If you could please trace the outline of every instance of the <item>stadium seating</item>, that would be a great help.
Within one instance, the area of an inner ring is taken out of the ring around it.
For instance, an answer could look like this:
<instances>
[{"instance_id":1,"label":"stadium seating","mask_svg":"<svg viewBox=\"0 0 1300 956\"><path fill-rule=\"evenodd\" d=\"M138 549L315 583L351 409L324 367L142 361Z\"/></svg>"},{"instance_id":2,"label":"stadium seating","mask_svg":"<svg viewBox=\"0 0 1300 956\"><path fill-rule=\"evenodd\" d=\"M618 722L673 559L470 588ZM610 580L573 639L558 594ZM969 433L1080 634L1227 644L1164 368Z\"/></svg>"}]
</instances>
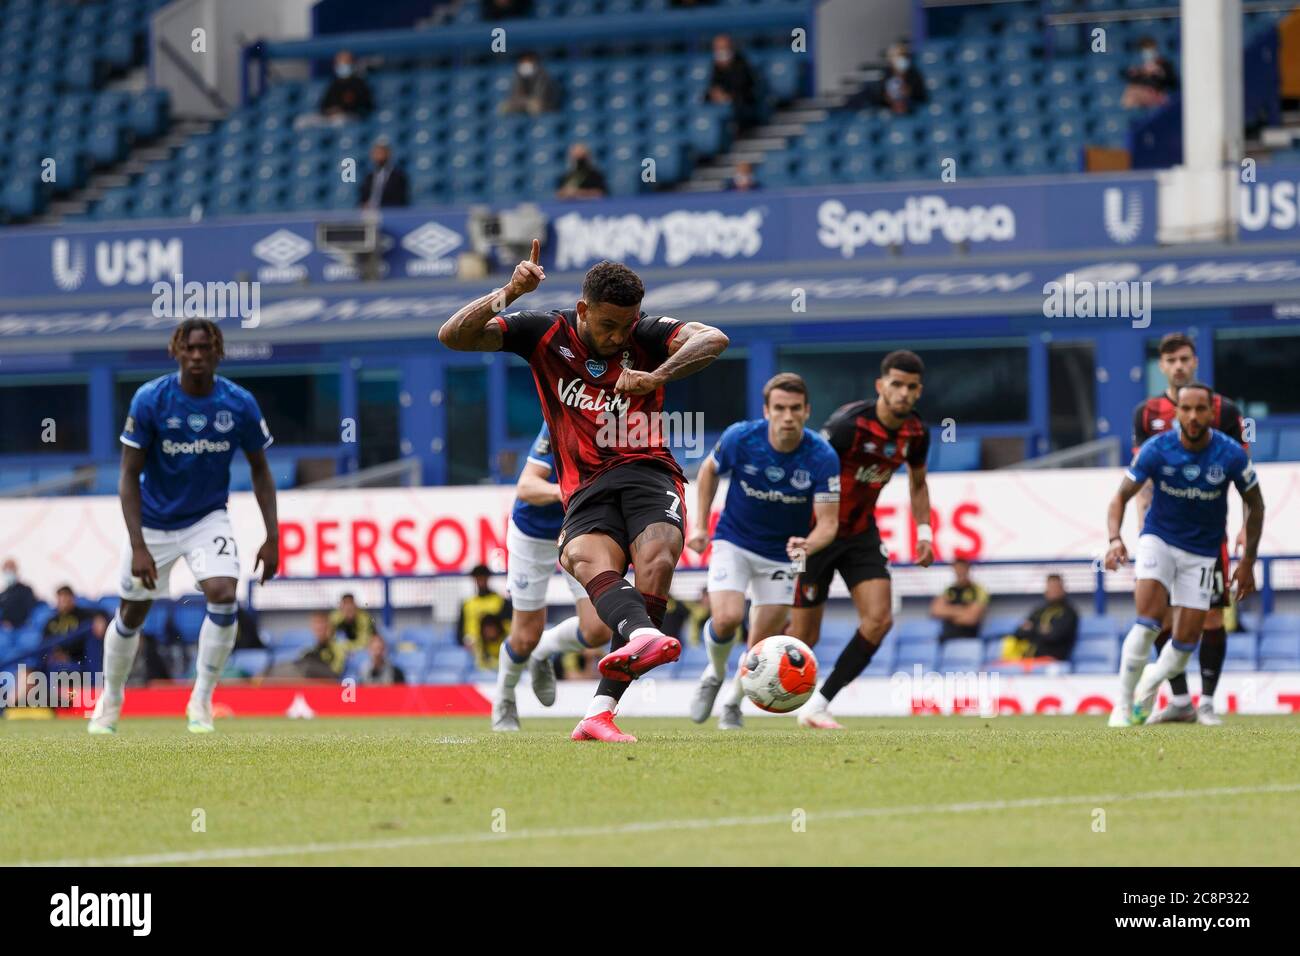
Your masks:
<instances>
[{"instance_id":1,"label":"stadium seating","mask_svg":"<svg viewBox=\"0 0 1300 956\"><path fill-rule=\"evenodd\" d=\"M134 143L151 140L165 132L169 121L168 95L159 89L128 92L103 88L109 79L143 63L149 14L168 0L104 0L76 4L21 0L10 0L0 7L3 40L0 44L0 95L7 107L0 119L0 143L7 144L0 161L5 186L0 191L0 221L21 220L40 214L52 196L65 195L84 185L91 171L120 162ZM47 160L54 160L52 182L45 172Z\"/></svg>"}]
</instances>

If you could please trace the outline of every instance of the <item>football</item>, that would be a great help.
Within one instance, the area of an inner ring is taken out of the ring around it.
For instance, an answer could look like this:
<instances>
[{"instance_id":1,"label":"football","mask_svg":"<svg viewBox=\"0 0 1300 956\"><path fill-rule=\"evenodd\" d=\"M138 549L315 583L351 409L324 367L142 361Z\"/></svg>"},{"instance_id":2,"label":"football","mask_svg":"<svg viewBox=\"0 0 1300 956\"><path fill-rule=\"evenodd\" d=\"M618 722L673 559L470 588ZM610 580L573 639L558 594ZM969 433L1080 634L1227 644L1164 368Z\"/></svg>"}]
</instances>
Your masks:
<instances>
[{"instance_id":1,"label":"football","mask_svg":"<svg viewBox=\"0 0 1300 956\"><path fill-rule=\"evenodd\" d=\"M775 713L787 713L796 709L808 700L816 686L817 662L811 649L798 639L785 635L774 635L759 642L743 656L740 667L740 680L746 696L760 709Z\"/></svg>"}]
</instances>

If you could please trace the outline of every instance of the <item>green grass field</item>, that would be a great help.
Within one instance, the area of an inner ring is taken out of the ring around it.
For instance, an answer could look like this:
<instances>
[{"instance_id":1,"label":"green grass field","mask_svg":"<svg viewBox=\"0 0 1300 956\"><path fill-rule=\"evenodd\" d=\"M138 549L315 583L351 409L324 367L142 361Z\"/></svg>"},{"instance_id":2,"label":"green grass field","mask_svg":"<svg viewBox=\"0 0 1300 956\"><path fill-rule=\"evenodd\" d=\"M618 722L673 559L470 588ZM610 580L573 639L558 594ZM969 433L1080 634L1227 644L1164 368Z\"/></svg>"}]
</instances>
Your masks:
<instances>
[{"instance_id":1,"label":"green grass field","mask_svg":"<svg viewBox=\"0 0 1300 956\"><path fill-rule=\"evenodd\" d=\"M1300 717L1234 717L1221 730L1177 725L1110 732L1099 717L854 719L841 734L802 732L788 720L752 720L745 732L726 734L682 720L626 720L642 742L623 746L571 743L571 720L529 721L522 735L493 735L483 719L224 720L212 737L191 736L180 720L127 720L116 737L88 737L81 721L0 721L0 864L31 862L306 864L903 864L1294 864L1300 840ZM194 832L198 810L206 832Z\"/></svg>"}]
</instances>

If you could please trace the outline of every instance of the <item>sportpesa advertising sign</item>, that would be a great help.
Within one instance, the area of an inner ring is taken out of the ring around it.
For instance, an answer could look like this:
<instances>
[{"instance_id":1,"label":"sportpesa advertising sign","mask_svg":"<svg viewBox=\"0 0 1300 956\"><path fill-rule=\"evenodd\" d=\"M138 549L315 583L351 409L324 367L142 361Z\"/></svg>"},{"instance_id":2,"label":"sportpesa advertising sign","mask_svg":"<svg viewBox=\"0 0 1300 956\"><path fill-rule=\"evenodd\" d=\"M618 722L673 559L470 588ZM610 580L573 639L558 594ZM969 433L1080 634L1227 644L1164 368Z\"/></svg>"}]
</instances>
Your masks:
<instances>
[{"instance_id":1,"label":"sportpesa advertising sign","mask_svg":"<svg viewBox=\"0 0 1300 956\"><path fill-rule=\"evenodd\" d=\"M1129 248L1154 244L1157 219L1155 177L1138 174L1005 184L980 182L867 189L853 188L649 197L621 200L540 204L552 224L546 254L551 269L578 271L603 258L621 259L636 267L827 261L845 263L911 253L918 255L993 254L1028 250ZM316 223L348 221L353 213L335 212L290 217L252 218L89 229L28 229L0 234L0 298L148 289L179 274L197 282L258 281L265 285L344 282L360 277L349 257L327 254L315 246ZM423 211L385 212L380 224L381 274L388 278L437 278L455 275L458 256L469 248L466 208L445 207Z\"/></svg>"}]
</instances>

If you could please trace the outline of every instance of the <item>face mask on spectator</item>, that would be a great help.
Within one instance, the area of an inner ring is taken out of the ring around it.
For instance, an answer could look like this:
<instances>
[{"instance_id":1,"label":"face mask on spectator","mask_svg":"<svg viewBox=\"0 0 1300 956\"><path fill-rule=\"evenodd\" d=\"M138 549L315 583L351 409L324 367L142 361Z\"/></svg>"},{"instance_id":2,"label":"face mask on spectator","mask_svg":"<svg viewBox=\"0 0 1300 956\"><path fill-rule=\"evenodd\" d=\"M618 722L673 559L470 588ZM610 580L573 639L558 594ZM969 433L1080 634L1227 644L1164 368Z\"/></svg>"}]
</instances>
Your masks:
<instances>
[{"instance_id":1,"label":"face mask on spectator","mask_svg":"<svg viewBox=\"0 0 1300 956\"><path fill-rule=\"evenodd\" d=\"M729 50L720 50L715 52L714 56L715 62L724 66L730 63L732 59L732 52Z\"/></svg>"},{"instance_id":2,"label":"face mask on spectator","mask_svg":"<svg viewBox=\"0 0 1300 956\"><path fill-rule=\"evenodd\" d=\"M17 576L15 572L10 570L6 570L2 573L0 573L0 582L6 589L14 585L17 581Z\"/></svg>"},{"instance_id":3,"label":"face mask on spectator","mask_svg":"<svg viewBox=\"0 0 1300 956\"><path fill-rule=\"evenodd\" d=\"M337 76L342 79L349 78L353 72L353 68L351 64L347 63L343 63L336 65L335 71Z\"/></svg>"},{"instance_id":4,"label":"face mask on spectator","mask_svg":"<svg viewBox=\"0 0 1300 956\"><path fill-rule=\"evenodd\" d=\"M1153 63L1157 57L1157 50L1150 48L1141 50L1142 60L1147 63Z\"/></svg>"},{"instance_id":5,"label":"face mask on spectator","mask_svg":"<svg viewBox=\"0 0 1300 956\"><path fill-rule=\"evenodd\" d=\"M526 78L532 77L536 71L536 65L531 62L521 62L518 66L518 72L521 77Z\"/></svg>"},{"instance_id":6,"label":"face mask on spectator","mask_svg":"<svg viewBox=\"0 0 1300 956\"><path fill-rule=\"evenodd\" d=\"M894 57L893 62L894 68L899 72L905 72L908 68L910 64L910 59L904 56Z\"/></svg>"}]
</instances>

